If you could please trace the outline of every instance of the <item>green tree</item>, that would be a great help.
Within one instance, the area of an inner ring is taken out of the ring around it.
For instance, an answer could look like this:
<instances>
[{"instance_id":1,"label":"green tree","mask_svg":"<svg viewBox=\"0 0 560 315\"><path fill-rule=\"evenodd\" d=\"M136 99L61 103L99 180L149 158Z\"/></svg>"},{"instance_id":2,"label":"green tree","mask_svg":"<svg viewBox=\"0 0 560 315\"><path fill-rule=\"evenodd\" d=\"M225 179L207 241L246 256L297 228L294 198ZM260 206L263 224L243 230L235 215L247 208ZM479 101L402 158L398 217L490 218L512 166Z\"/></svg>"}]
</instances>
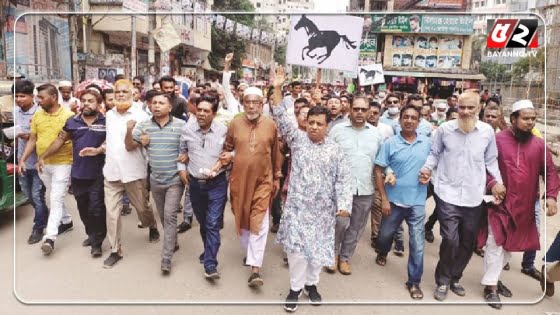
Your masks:
<instances>
[{"instance_id":1,"label":"green tree","mask_svg":"<svg viewBox=\"0 0 560 315\"><path fill-rule=\"evenodd\" d=\"M512 74L514 79L520 79L524 78L527 73L532 72L544 73L545 65L545 58L544 49L540 48L536 55L536 56L529 55L529 56L520 59L515 63L513 64L512 69Z\"/></svg>"},{"instance_id":2,"label":"green tree","mask_svg":"<svg viewBox=\"0 0 560 315\"><path fill-rule=\"evenodd\" d=\"M490 62L482 62L480 65L480 70L486 77L488 82L494 82L492 81L501 82L507 81L511 78L506 65Z\"/></svg>"},{"instance_id":3,"label":"green tree","mask_svg":"<svg viewBox=\"0 0 560 315\"><path fill-rule=\"evenodd\" d=\"M280 65L284 65L285 67L286 57L286 52L287 46L278 46L275 48L274 55L274 61L278 63Z\"/></svg>"},{"instance_id":4,"label":"green tree","mask_svg":"<svg viewBox=\"0 0 560 315\"><path fill-rule=\"evenodd\" d=\"M228 52L234 52L234 58L232 61L232 69L236 69L240 76L242 61L245 57L245 41L233 34L229 34L223 30L219 30L212 26L212 50L209 55L208 59L213 69L222 70L223 68L223 60ZM231 11L239 11L254 12L255 9L249 0L214 0L213 11L220 11L224 12ZM251 14L223 14L227 18L250 27L253 27L255 23L255 16Z\"/></svg>"}]
</instances>

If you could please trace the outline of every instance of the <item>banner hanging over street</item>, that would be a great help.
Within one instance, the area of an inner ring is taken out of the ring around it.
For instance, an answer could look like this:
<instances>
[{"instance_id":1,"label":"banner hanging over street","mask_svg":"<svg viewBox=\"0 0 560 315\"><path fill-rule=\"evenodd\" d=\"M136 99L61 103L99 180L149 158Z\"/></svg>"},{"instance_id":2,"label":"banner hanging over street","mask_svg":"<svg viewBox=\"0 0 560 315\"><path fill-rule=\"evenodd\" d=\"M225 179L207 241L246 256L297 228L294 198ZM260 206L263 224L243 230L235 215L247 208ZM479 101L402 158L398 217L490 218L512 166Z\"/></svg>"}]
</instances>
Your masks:
<instances>
[{"instance_id":1,"label":"banner hanging over street","mask_svg":"<svg viewBox=\"0 0 560 315\"><path fill-rule=\"evenodd\" d=\"M355 72L358 66L359 47L361 39L364 18L351 16L337 16L293 15L291 21L287 50L287 55L286 62L289 64L346 71Z\"/></svg>"}]
</instances>

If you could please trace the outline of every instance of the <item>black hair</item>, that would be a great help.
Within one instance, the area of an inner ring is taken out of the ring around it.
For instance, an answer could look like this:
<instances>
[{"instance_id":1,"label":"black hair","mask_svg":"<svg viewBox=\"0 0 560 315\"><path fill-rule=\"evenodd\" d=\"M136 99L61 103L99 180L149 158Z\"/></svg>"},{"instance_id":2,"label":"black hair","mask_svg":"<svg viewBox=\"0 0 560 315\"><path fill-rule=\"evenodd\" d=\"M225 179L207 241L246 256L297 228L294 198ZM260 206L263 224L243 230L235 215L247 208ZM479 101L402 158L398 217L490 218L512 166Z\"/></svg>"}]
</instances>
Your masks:
<instances>
[{"instance_id":1,"label":"black hair","mask_svg":"<svg viewBox=\"0 0 560 315\"><path fill-rule=\"evenodd\" d=\"M451 116L451 114L456 113L458 113L458 109L453 107L449 108L448 107L446 114L446 120L449 120Z\"/></svg>"},{"instance_id":2,"label":"black hair","mask_svg":"<svg viewBox=\"0 0 560 315\"><path fill-rule=\"evenodd\" d=\"M35 86L33 82L29 80L17 80L11 89L12 93L20 93L28 95L33 95Z\"/></svg>"},{"instance_id":3,"label":"black hair","mask_svg":"<svg viewBox=\"0 0 560 315\"><path fill-rule=\"evenodd\" d=\"M423 99L417 94L410 94L412 95L408 95L407 100L407 104L406 104L407 106L410 105L411 101L422 101L423 103Z\"/></svg>"},{"instance_id":4,"label":"black hair","mask_svg":"<svg viewBox=\"0 0 560 315\"><path fill-rule=\"evenodd\" d=\"M160 91L159 91L152 89L153 90L148 90L145 94L145 100L149 102L153 99L153 97L157 95Z\"/></svg>"},{"instance_id":5,"label":"black hair","mask_svg":"<svg viewBox=\"0 0 560 315\"><path fill-rule=\"evenodd\" d=\"M410 105L407 105L401 109L400 113L399 118L402 119L402 117L405 111L411 109L417 112L418 114L418 119L419 121L421 117L421 113L419 109L414 106Z\"/></svg>"},{"instance_id":6,"label":"black hair","mask_svg":"<svg viewBox=\"0 0 560 315\"><path fill-rule=\"evenodd\" d=\"M327 124L330 123L331 119L330 111L325 107L323 106L314 106L313 108L312 106L308 112L307 119L308 121L310 116L314 116L325 115Z\"/></svg>"},{"instance_id":7,"label":"black hair","mask_svg":"<svg viewBox=\"0 0 560 315\"><path fill-rule=\"evenodd\" d=\"M143 86L145 82L145 81L143 76L136 76L133 78L133 82L135 80L139 80Z\"/></svg>"},{"instance_id":8,"label":"black hair","mask_svg":"<svg viewBox=\"0 0 560 315\"><path fill-rule=\"evenodd\" d=\"M40 92L44 90L45 91L50 95L58 98L58 90L54 85L50 84L44 84L38 87L37 86L37 91Z\"/></svg>"},{"instance_id":9,"label":"black hair","mask_svg":"<svg viewBox=\"0 0 560 315\"><path fill-rule=\"evenodd\" d=\"M92 88L97 90L101 96L102 92L102 88L95 84L91 84L87 86L86 85L85 90L93 89Z\"/></svg>"},{"instance_id":10,"label":"black hair","mask_svg":"<svg viewBox=\"0 0 560 315\"><path fill-rule=\"evenodd\" d=\"M171 96L167 93L163 91L158 91L156 90L152 97L152 101L155 96L164 96L169 102L172 107L173 101L173 100Z\"/></svg>"},{"instance_id":11,"label":"black hair","mask_svg":"<svg viewBox=\"0 0 560 315\"><path fill-rule=\"evenodd\" d=\"M375 107L379 109L381 112L381 104L377 101L370 101L369 103L370 107Z\"/></svg>"},{"instance_id":12,"label":"black hair","mask_svg":"<svg viewBox=\"0 0 560 315\"><path fill-rule=\"evenodd\" d=\"M458 100L458 97L454 95L452 95L448 97L447 100L448 101L453 98L456 98L454 99Z\"/></svg>"},{"instance_id":13,"label":"black hair","mask_svg":"<svg viewBox=\"0 0 560 315\"><path fill-rule=\"evenodd\" d=\"M499 98L495 97L491 97L486 101L486 105L490 104L489 103L489 102L493 102L497 104L499 106L501 105L500 102Z\"/></svg>"},{"instance_id":14,"label":"black hair","mask_svg":"<svg viewBox=\"0 0 560 315\"><path fill-rule=\"evenodd\" d=\"M103 99L105 100L108 93L109 94L113 94L114 92L114 90L112 89L104 89L101 94L102 94Z\"/></svg>"},{"instance_id":15,"label":"black hair","mask_svg":"<svg viewBox=\"0 0 560 315\"><path fill-rule=\"evenodd\" d=\"M202 102L207 102L211 104L213 113L215 113L218 111L218 107L219 103L218 98L210 94L206 93L196 99L195 102L195 103L198 108L198 105Z\"/></svg>"},{"instance_id":16,"label":"black hair","mask_svg":"<svg viewBox=\"0 0 560 315\"><path fill-rule=\"evenodd\" d=\"M123 79L127 79L126 78L124 74L119 74L115 76L115 82Z\"/></svg>"},{"instance_id":17,"label":"black hair","mask_svg":"<svg viewBox=\"0 0 560 315\"><path fill-rule=\"evenodd\" d=\"M171 82L175 85L176 84L176 80L172 77L170 76L164 76L160 78L158 82L160 83L160 86L164 85L161 83L163 82Z\"/></svg>"},{"instance_id":18,"label":"black hair","mask_svg":"<svg viewBox=\"0 0 560 315\"><path fill-rule=\"evenodd\" d=\"M306 98L300 97L301 98L297 98L294 102L295 103L304 103L305 105L309 105L309 101Z\"/></svg>"},{"instance_id":19,"label":"black hair","mask_svg":"<svg viewBox=\"0 0 560 315\"><path fill-rule=\"evenodd\" d=\"M290 85L293 89L295 86L301 86L301 82L299 81L294 81L290 83Z\"/></svg>"}]
</instances>

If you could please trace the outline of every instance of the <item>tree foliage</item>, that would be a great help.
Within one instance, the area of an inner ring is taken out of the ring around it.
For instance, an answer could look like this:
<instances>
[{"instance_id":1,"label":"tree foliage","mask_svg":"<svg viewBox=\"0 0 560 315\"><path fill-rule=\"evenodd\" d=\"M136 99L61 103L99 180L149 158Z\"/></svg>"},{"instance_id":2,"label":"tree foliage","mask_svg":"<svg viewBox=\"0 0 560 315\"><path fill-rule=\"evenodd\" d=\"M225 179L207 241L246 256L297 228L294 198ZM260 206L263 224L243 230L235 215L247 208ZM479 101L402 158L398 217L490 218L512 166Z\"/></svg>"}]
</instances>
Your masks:
<instances>
[{"instance_id":1,"label":"tree foliage","mask_svg":"<svg viewBox=\"0 0 560 315\"><path fill-rule=\"evenodd\" d=\"M527 73L532 72L544 73L545 67L545 58L544 49L540 48L536 55L536 56L529 55L529 56L520 59L515 63L513 64L512 69L512 74L515 79L520 79L524 77Z\"/></svg>"},{"instance_id":2,"label":"tree foliage","mask_svg":"<svg viewBox=\"0 0 560 315\"><path fill-rule=\"evenodd\" d=\"M487 77L487 81L491 81L504 82L510 80L511 74L507 70L507 65L490 62L482 62L480 65L480 71Z\"/></svg>"},{"instance_id":3,"label":"tree foliage","mask_svg":"<svg viewBox=\"0 0 560 315\"><path fill-rule=\"evenodd\" d=\"M285 65L286 59L286 52L287 46L278 46L275 48L274 55L274 61L278 63L280 65Z\"/></svg>"},{"instance_id":4,"label":"tree foliage","mask_svg":"<svg viewBox=\"0 0 560 315\"><path fill-rule=\"evenodd\" d=\"M219 70L223 70L223 61L227 53L232 52L234 53L234 57L232 61L232 70L240 71L241 69L242 61L246 54L245 51L245 41L233 34L229 34L223 30L219 30L212 26L212 50L209 55L209 62L213 69ZM232 11L239 11L254 12L255 9L249 0L214 0L213 11L219 11L223 12ZM248 14L229 14L224 15L229 19L250 27L254 27L254 15Z\"/></svg>"}]
</instances>

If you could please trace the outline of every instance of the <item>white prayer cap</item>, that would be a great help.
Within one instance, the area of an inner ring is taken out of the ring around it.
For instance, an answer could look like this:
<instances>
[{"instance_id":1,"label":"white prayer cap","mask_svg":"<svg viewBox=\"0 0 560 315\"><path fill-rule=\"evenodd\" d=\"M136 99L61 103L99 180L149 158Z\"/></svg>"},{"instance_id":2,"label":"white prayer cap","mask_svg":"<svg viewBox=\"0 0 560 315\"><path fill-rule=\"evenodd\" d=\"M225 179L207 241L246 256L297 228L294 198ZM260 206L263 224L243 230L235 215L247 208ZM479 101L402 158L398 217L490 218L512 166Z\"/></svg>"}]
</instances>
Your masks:
<instances>
[{"instance_id":1,"label":"white prayer cap","mask_svg":"<svg viewBox=\"0 0 560 315\"><path fill-rule=\"evenodd\" d=\"M435 105L436 108L444 108L446 109L447 108L447 104L444 100L444 102L439 101L441 102L437 102Z\"/></svg>"},{"instance_id":2,"label":"white prayer cap","mask_svg":"<svg viewBox=\"0 0 560 315\"><path fill-rule=\"evenodd\" d=\"M245 89L243 94L245 95L243 96L252 95L256 95L262 98L263 97L263 93L261 89L256 87L249 87Z\"/></svg>"},{"instance_id":3,"label":"white prayer cap","mask_svg":"<svg viewBox=\"0 0 560 315\"><path fill-rule=\"evenodd\" d=\"M65 80L64 81L60 81L58 85L60 86L58 87L72 87L72 82Z\"/></svg>"},{"instance_id":4,"label":"white prayer cap","mask_svg":"<svg viewBox=\"0 0 560 315\"><path fill-rule=\"evenodd\" d=\"M239 91L239 88L243 87L247 88L250 86L246 83L243 82L239 84L237 88Z\"/></svg>"},{"instance_id":5,"label":"white prayer cap","mask_svg":"<svg viewBox=\"0 0 560 315\"><path fill-rule=\"evenodd\" d=\"M534 109L533 103L529 100L521 100L514 103L513 102L512 109L512 113L515 112L519 111L523 109Z\"/></svg>"}]
</instances>

